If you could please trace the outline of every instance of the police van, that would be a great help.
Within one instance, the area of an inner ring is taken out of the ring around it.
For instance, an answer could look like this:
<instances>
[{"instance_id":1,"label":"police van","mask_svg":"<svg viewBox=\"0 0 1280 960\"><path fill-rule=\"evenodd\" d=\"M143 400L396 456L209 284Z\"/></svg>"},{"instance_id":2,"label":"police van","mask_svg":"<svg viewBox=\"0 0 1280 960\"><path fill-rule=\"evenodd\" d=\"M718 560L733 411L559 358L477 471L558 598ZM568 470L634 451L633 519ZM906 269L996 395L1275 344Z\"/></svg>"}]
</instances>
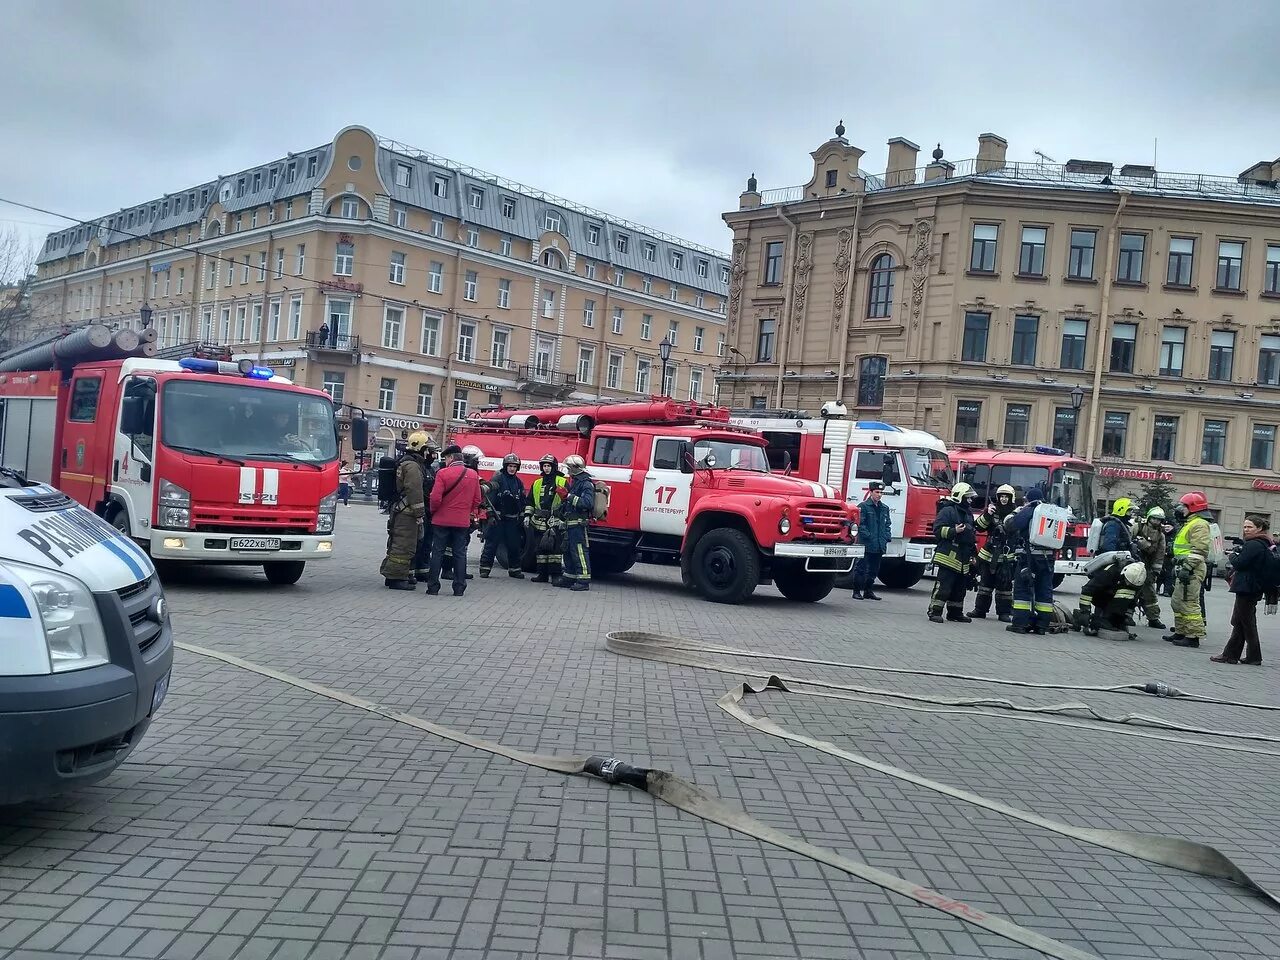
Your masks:
<instances>
[{"instance_id":1,"label":"police van","mask_svg":"<svg viewBox=\"0 0 1280 960\"><path fill-rule=\"evenodd\" d=\"M164 593L149 558L134 542L52 486L26 482L19 473L0 467L0 805L56 794L102 779L116 769L141 740L168 691L174 650Z\"/></svg>"}]
</instances>

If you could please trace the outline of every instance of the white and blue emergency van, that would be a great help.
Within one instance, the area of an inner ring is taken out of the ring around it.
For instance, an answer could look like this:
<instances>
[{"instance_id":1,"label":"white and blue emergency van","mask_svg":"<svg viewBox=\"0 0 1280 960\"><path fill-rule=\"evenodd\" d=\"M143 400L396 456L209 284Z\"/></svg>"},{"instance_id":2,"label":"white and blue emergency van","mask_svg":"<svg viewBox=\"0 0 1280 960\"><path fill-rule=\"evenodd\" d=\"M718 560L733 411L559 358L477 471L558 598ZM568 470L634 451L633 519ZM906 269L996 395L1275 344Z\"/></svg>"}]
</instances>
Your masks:
<instances>
[{"instance_id":1,"label":"white and blue emergency van","mask_svg":"<svg viewBox=\"0 0 1280 960\"><path fill-rule=\"evenodd\" d=\"M164 592L149 558L133 541L50 485L28 483L18 474L0 467L0 806L52 795L100 780L116 769L141 740L168 690L174 650Z\"/></svg>"}]
</instances>

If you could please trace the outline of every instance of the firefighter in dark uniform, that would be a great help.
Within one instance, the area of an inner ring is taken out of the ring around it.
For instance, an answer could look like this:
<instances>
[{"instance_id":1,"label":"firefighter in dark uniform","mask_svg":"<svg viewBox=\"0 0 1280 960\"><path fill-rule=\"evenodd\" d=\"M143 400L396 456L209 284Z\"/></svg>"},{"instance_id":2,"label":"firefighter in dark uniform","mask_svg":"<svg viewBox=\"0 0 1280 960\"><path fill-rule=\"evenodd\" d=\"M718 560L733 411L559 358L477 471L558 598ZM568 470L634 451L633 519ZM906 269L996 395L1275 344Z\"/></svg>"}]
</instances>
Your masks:
<instances>
[{"instance_id":1,"label":"firefighter in dark uniform","mask_svg":"<svg viewBox=\"0 0 1280 960\"><path fill-rule=\"evenodd\" d=\"M1146 583L1147 572L1144 564L1121 551L1116 551L1112 560L1090 574L1081 592L1079 606L1073 616L1073 626L1091 636L1105 635L1106 639L1123 640L1137 639L1137 635L1128 629L1129 616L1137 602L1139 589Z\"/></svg>"},{"instance_id":2,"label":"firefighter in dark uniform","mask_svg":"<svg viewBox=\"0 0 1280 960\"><path fill-rule=\"evenodd\" d=\"M928 609L928 620L937 623L944 623L944 606L946 613L945 620L957 622L970 622L971 618L964 613L964 601L972 565L975 561L976 541L973 518L969 504L972 497L972 487L967 483L961 482L954 485L949 496L940 499L933 530L937 544L933 558L936 570L934 587Z\"/></svg>"},{"instance_id":3,"label":"firefighter in dark uniform","mask_svg":"<svg viewBox=\"0 0 1280 960\"><path fill-rule=\"evenodd\" d=\"M1005 520L1010 545L1015 551L1018 566L1014 580L1013 621L1006 629L1011 632L1023 634L1047 634L1054 615L1053 593L1054 559L1056 551L1030 544L1031 519L1044 498L1040 487L1033 487L1027 491L1025 505Z\"/></svg>"},{"instance_id":4,"label":"firefighter in dark uniform","mask_svg":"<svg viewBox=\"0 0 1280 960\"><path fill-rule=\"evenodd\" d=\"M527 530L525 549L525 566L534 565L537 571L532 583L559 582L561 575L563 556L563 541L562 505L567 494L568 482L559 472L557 458L547 453L539 461L540 474L531 485L530 497L524 513Z\"/></svg>"},{"instance_id":5,"label":"firefighter in dark uniform","mask_svg":"<svg viewBox=\"0 0 1280 960\"><path fill-rule=\"evenodd\" d=\"M426 469L423 457L427 447L428 438L424 432L415 432L406 441L406 451L395 467L395 498L391 503L389 513L387 554L380 568L387 588L401 590L413 590L417 587L413 572L413 559L421 540L425 521L424 476Z\"/></svg>"},{"instance_id":6,"label":"firefighter in dark uniform","mask_svg":"<svg viewBox=\"0 0 1280 960\"><path fill-rule=\"evenodd\" d=\"M413 559L414 576L418 583L426 583L428 579L430 555L432 539L432 527L430 509L430 496L436 473L440 466L438 458L439 446L435 439L428 436L426 451L423 458L424 470L423 494L426 513L424 520L423 533Z\"/></svg>"},{"instance_id":7,"label":"firefighter in dark uniform","mask_svg":"<svg viewBox=\"0 0 1280 960\"><path fill-rule=\"evenodd\" d=\"M565 466L569 474L569 483L563 509L565 532L564 572L560 585L575 591L588 591L590 583L589 540L587 529L592 516L595 496L594 484L590 475L586 472L584 459L577 454L566 457Z\"/></svg>"},{"instance_id":8,"label":"firefighter in dark uniform","mask_svg":"<svg viewBox=\"0 0 1280 960\"><path fill-rule=\"evenodd\" d=\"M1004 484L997 489L995 498L975 521L976 530L987 533L986 539L978 554L976 599L973 608L967 615L972 618L987 618L994 597L998 621L1008 623L1012 622L1012 569L1014 558L1008 547L1003 521L1014 512L1015 489L1010 485Z\"/></svg>"},{"instance_id":9,"label":"firefighter in dark uniform","mask_svg":"<svg viewBox=\"0 0 1280 960\"><path fill-rule=\"evenodd\" d=\"M490 574L499 544L505 544L507 552L508 577L524 580L524 574L521 569L523 526L523 519L527 502L527 494L518 474L520 463L519 455L511 453L504 457L500 471L494 475L488 486L487 501L491 509L483 550L481 554L479 572L481 578L487 578Z\"/></svg>"}]
</instances>

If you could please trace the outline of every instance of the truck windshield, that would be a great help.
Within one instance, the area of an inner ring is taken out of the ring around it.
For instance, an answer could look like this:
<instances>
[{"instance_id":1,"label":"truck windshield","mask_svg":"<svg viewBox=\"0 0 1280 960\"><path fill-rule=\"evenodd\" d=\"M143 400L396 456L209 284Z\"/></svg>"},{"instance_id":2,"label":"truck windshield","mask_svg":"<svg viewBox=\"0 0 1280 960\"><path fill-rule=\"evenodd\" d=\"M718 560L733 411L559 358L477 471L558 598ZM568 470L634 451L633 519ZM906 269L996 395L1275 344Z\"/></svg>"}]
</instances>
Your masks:
<instances>
[{"instance_id":1,"label":"truck windshield","mask_svg":"<svg viewBox=\"0 0 1280 960\"><path fill-rule=\"evenodd\" d=\"M727 440L698 440L694 446L694 458L698 468L723 469L737 469L768 472L769 466L764 447ZM714 466L709 466L706 462L708 455L714 456Z\"/></svg>"},{"instance_id":2,"label":"truck windshield","mask_svg":"<svg viewBox=\"0 0 1280 960\"><path fill-rule=\"evenodd\" d=\"M902 452L905 459L907 471L912 482L918 485L936 488L950 489L954 482L954 476L950 462L945 452L920 448L905 448Z\"/></svg>"},{"instance_id":3,"label":"truck windshield","mask_svg":"<svg viewBox=\"0 0 1280 960\"><path fill-rule=\"evenodd\" d=\"M1093 472L1068 468L1058 468L1053 471L1049 494L1049 498L1054 504L1068 508L1072 513L1076 522L1083 523L1091 523L1094 518Z\"/></svg>"},{"instance_id":4,"label":"truck windshield","mask_svg":"<svg viewBox=\"0 0 1280 960\"><path fill-rule=\"evenodd\" d=\"M232 458L295 460L317 463L332 461L338 456L333 407L329 400L288 390L190 379L170 381L164 385L160 415L162 444Z\"/></svg>"}]
</instances>

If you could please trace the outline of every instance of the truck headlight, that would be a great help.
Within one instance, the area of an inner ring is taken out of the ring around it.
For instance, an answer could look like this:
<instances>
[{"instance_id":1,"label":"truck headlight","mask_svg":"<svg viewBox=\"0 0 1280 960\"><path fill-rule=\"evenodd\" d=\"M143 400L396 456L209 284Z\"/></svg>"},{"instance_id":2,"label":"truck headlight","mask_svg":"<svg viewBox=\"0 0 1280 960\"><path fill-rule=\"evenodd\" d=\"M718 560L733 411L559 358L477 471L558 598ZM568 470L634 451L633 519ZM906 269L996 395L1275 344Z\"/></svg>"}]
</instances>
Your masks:
<instances>
[{"instance_id":1,"label":"truck headlight","mask_svg":"<svg viewBox=\"0 0 1280 960\"><path fill-rule=\"evenodd\" d=\"M316 531L319 534L328 534L334 532L335 518L338 499L338 493L336 489L319 502Z\"/></svg>"},{"instance_id":2,"label":"truck headlight","mask_svg":"<svg viewBox=\"0 0 1280 960\"><path fill-rule=\"evenodd\" d=\"M52 672L65 672L101 665L109 662L105 635L97 608L89 590L77 580L65 575L8 561L5 565L23 580L33 595L41 619Z\"/></svg>"},{"instance_id":3,"label":"truck headlight","mask_svg":"<svg viewBox=\"0 0 1280 960\"><path fill-rule=\"evenodd\" d=\"M791 523L790 518L784 515L780 520L778 526L779 532L784 535L789 534L791 527Z\"/></svg>"},{"instance_id":4,"label":"truck headlight","mask_svg":"<svg viewBox=\"0 0 1280 960\"><path fill-rule=\"evenodd\" d=\"M191 525L191 500L189 492L172 482L165 479L160 479L158 506L159 524L162 528L189 529Z\"/></svg>"}]
</instances>

